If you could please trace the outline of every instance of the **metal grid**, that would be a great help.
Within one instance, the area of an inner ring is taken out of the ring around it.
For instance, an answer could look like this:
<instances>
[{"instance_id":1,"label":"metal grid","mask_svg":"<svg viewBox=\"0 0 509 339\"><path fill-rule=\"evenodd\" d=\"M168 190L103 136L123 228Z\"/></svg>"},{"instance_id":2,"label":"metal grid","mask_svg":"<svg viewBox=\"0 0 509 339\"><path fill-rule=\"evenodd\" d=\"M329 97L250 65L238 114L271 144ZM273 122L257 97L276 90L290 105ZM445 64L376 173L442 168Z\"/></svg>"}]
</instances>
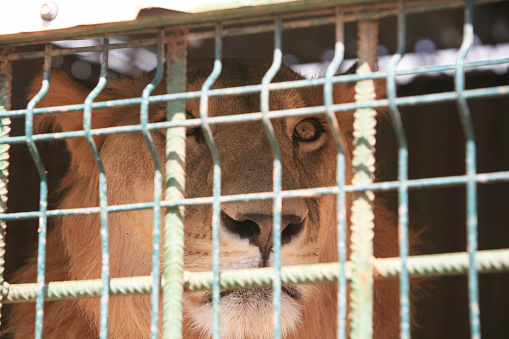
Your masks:
<instances>
[{"instance_id":1,"label":"metal grid","mask_svg":"<svg viewBox=\"0 0 509 339\"><path fill-rule=\"evenodd\" d=\"M471 63L464 61L473 42L473 0L466 1L463 42L455 65L423 67L401 71L396 69L405 51L405 17L409 12L430 10L440 6L435 4L405 8L405 1L400 1L396 11L392 8L345 16L340 8L332 10L321 18L285 21L285 17L275 17L273 23L225 30L219 22L213 30L188 33L180 29L159 29L156 39L144 39L114 46L104 39L100 81L83 104L60 107L35 108L50 86L51 57L88 51L97 51L99 47L53 50L48 43L44 52L6 54L5 60L44 57L44 78L41 89L25 110L9 110L9 91L3 91L0 104L6 109L0 112L2 132L1 138L2 204L0 243L0 264L1 302L36 301L36 338L42 338L43 306L44 300L58 300L101 296L101 338L106 338L109 295L152 294L152 338L158 338L159 296L162 287L163 299L163 338L182 337L182 310L183 290L212 290L214 313L214 337L219 338L219 290L226 289L272 286L274 291L274 337L280 338L281 286L309 282L338 282L338 338L347 338L346 282L351 283L351 337L371 338L373 278L400 278L401 338L410 338L409 277L451 274L468 274L471 337L480 338L480 322L477 273L509 270L509 249L477 251L476 185L509 180L509 171L477 174L474 133L467 100L508 95L509 86L465 90L464 68L509 63L509 58ZM465 134L465 175L408 180L408 148L398 107L451 101L456 102ZM337 186L286 191L281 189L281 156L270 119L311 114L325 114L337 144ZM93 137L141 131L152 156L156 170L154 187L162 187L162 170L149 131L167 128L166 194L155 188L154 202L111 206L106 199L106 176ZM453 185L467 185L467 251L462 253L412 256L408 252L408 189ZM281 206L283 198L313 196L317 195L337 195L339 263L281 267L280 259L281 235ZM274 159L272 192L222 196L220 191L221 173L220 160L209 125L261 120L271 143ZM219 215L222 202L273 199L274 267L241 271L219 271ZM101 219L102 259L102 280L45 283L46 228L48 217L99 213ZM47 177L35 141L85 137L100 174L100 207L57 210L47 210ZM152 208L154 215L153 271L151 277L109 278L107 217L109 213ZM281 64L281 42L283 29L333 23L336 28L335 55L323 79L270 83ZM222 37L260 32L274 30L275 40L273 63L260 85L210 90L221 71L222 59ZM157 44L158 62L155 78L139 98L93 102L105 85L108 66L108 51L112 49ZM37 284L9 284L2 279L5 221L21 219L39 219L39 236ZM9 144L26 144L37 167L40 178L40 206L38 211L11 213L5 211ZM183 271L183 215L185 206L211 204L213 212L213 272L196 273ZM214 160L213 197L186 199L179 187L184 187L185 127L201 127ZM373 222L373 191L397 190L399 195L399 258L372 258ZM397 181L373 183L376 108L389 108L399 147ZM186 39L214 36L216 45L214 69L200 91L185 93ZM367 66L376 25L373 19L396 13L398 17L398 48L387 71L374 72ZM395 76L455 70L455 92L450 92L397 98ZM268 101L270 91L323 85L325 105L312 108L270 111ZM246 93L260 93L261 112L224 117L208 117L208 97ZM84 110L84 131L33 134L34 115ZM96 109L141 104L140 125L91 129L91 112ZM355 138L354 163L357 168L351 185L345 185L345 158L340 141L340 133L334 113L355 110ZM334 76L343 59L343 22L359 19L358 74ZM356 103L332 104L332 84L356 82ZM355 197L352 209L352 261L346 261L346 193L353 193ZM148 123L148 104L167 101L167 122ZM160 208L166 208L164 251L164 280L159 275ZM200 119L185 120L185 99L200 98ZM167 46L167 95L150 95L162 78L165 46ZM9 137L9 119L25 117L25 136ZM373 83L377 79L387 79L387 99L375 99ZM11 79L7 61L3 61L0 89L7 89Z\"/></svg>"}]
</instances>

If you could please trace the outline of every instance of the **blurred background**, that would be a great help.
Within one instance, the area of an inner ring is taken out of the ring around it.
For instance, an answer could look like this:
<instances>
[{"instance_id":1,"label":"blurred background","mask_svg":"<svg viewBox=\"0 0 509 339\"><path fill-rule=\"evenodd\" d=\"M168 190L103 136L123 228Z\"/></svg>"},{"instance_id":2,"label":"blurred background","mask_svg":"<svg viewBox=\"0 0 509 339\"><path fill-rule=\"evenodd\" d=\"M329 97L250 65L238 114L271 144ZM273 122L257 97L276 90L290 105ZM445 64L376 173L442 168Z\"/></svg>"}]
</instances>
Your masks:
<instances>
[{"instance_id":1,"label":"blurred background","mask_svg":"<svg viewBox=\"0 0 509 339\"><path fill-rule=\"evenodd\" d=\"M409 179L458 175L464 174L464 139L458 112L454 103L400 108L409 145ZM411 228L422 230L423 244L419 253L461 252L466 250L465 213L465 187L457 186L445 188L430 188L410 191ZM463 9L450 9L438 11L407 15L406 54L398 68L403 69L429 65L454 64L457 52L462 40ZM425 280L423 296L416 305L418 325L413 338L469 338L467 279L463 276ZM475 127L477 147L477 169L479 173L509 170L509 96L493 99L471 100L469 104ZM283 32L283 58L285 63L307 77L319 77L332 58L335 38L333 24L317 27L287 30ZM478 184L479 250L509 248L509 183ZM474 12L475 42L467 60L482 60L509 57L509 1L475 6ZM480 275L481 328L484 338L509 338L509 292L509 273ZM8 212L38 210L39 181L35 167L24 145L13 145L11 154ZM36 220L8 222L6 280L36 246ZM265 33L224 38L224 58L253 57L272 59L273 33ZM156 63L153 47L110 51L110 79L122 74L130 75L153 69ZM398 76L398 95L403 96L454 91L453 74L448 72L417 76ZM65 70L77 80L94 87L99 75L99 53L85 53L77 56L53 57L53 68ZM377 155L382 165L379 180L396 180L396 144L390 122L384 122L379 127L380 138L377 147ZM14 61L12 109L26 108L25 91L32 78L42 69L42 60ZM467 70L466 88L482 88L509 84L509 64ZM50 179L50 192L66 169L68 159L61 143L39 144ZM391 55L396 49L396 17L381 18L378 52L380 69L384 69ZM357 23L347 23L345 27L345 69L355 61L357 38ZM213 58L213 39L194 39L187 44L189 58ZM62 48L102 44L102 39L55 42L55 48ZM13 135L22 135L25 122L21 119L12 119ZM383 198L389 199L395 212L397 206L396 193L384 193ZM21 47L19 51L42 50L42 46ZM111 43L129 41L130 37L110 38Z\"/></svg>"}]
</instances>

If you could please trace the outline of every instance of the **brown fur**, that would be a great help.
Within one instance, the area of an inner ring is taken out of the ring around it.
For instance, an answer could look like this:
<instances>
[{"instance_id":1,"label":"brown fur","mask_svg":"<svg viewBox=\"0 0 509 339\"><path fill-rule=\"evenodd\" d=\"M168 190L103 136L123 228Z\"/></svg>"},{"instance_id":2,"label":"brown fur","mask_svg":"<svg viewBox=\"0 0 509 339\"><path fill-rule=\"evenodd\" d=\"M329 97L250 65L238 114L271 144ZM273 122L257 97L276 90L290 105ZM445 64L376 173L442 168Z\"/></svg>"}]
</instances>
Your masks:
<instances>
[{"instance_id":1,"label":"brown fur","mask_svg":"<svg viewBox=\"0 0 509 339\"><path fill-rule=\"evenodd\" d=\"M261 121L211 127L222 161L222 195L272 191L272 154ZM140 133L131 133L94 138L107 172L109 205L151 201L153 196L153 163ZM47 262L47 281L100 278L101 256L98 215L60 217L48 239ZM301 143L292 136L294 128L304 117L272 120L282 155L283 189L331 186L335 183L335 146L328 130L313 143ZM337 261L335 217L335 196L284 200L283 214L297 215L304 220L301 232L282 248L282 264L298 264ZM141 211L112 213L109 217L111 268L111 278L149 275L151 270L152 210ZM331 338L336 330L336 284L297 287L302 297L296 301L283 294L283 330L286 338ZM222 297L222 333L227 337L265 338L272 334L270 290L256 290ZM69 301L47 302L45 306L44 337L49 338L94 338L98 336L99 320L99 302L96 298ZM64 194L58 209L98 206L98 171L84 139L67 139L67 145L71 155L71 165L59 188ZM185 226L185 266L188 271L203 271L211 269L211 206L192 206L186 209ZM109 311L109 337L114 338L146 338L149 332L150 310L149 296L111 297ZM199 135L190 135L188 139L186 197L210 196L212 184L212 160L206 145ZM399 320L397 281L376 281L375 286L374 332L377 338L395 338ZM221 238L221 264L223 269L253 268L271 264L259 258L262 250L222 229ZM186 338L207 338L211 310L204 301L207 292L185 292L184 331ZM227 60L215 88L255 84L259 83L269 64L254 60ZM39 106L52 106L82 103L90 90L73 83L66 75L53 71L50 90ZM377 257L397 256L397 229L382 207L377 205L374 250ZM321 105L324 101L321 88L272 92L270 105L273 110ZM233 97L211 97L209 108L211 117L260 111L258 94ZM135 124L139 122L139 107L129 107L93 111L93 128ZM153 75L146 74L134 79L123 78L112 82L96 101L139 96ZM33 302L13 306L9 328L16 338L33 337L35 312ZM234 219L242 221L245 215L259 213L270 215L273 208L270 200L223 204L222 211ZM82 113L76 112L43 117L38 126L53 126L65 131L82 130ZM189 91L199 90L212 65L209 61L190 62L187 87ZM352 112L337 114L349 160L351 152ZM334 103L353 101L354 89L349 85L337 85L334 90ZM16 276L15 282L35 282L35 261L35 257ZM151 132L161 160L164 164L164 132ZM151 122L165 117L165 104L150 106ZM275 78L275 82L301 78L284 67ZM189 100L186 107L195 117L199 116L199 100ZM41 83L39 78L29 91L32 95ZM348 159L348 182L353 170ZM156 89L156 93L162 93L165 83ZM384 92L379 85L377 91Z\"/></svg>"}]
</instances>

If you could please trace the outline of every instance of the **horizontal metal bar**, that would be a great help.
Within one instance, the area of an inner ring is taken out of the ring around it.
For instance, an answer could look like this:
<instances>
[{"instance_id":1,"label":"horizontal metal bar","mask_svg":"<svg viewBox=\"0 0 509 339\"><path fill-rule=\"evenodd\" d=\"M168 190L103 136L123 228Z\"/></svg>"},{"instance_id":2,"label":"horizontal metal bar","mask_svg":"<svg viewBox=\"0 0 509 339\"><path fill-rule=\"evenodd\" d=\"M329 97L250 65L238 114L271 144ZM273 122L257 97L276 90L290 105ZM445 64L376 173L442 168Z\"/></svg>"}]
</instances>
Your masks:
<instances>
[{"instance_id":1,"label":"horizontal metal bar","mask_svg":"<svg viewBox=\"0 0 509 339\"><path fill-rule=\"evenodd\" d=\"M460 275L468 272L468 252L463 252L451 253L412 256L408 256L408 271L411 277L423 277L453 275ZM339 263L323 263L319 264L283 266L281 270L282 283L286 286L295 284L308 283L335 282L339 275ZM272 268L260 268L258 269L250 269L226 271L221 271L221 289L239 289L261 287L271 287L272 281ZM509 272L509 248L500 250L493 250L477 251L476 256L476 266L480 273L494 273ZM398 256L393 258L377 258L373 260L375 279L390 279L397 278L401 271L401 260ZM185 288L192 291L203 290L209 290L212 282L212 272L193 273L187 272ZM349 260L345 265L345 274L349 281L351 277L353 264Z\"/></svg>"},{"instance_id":2,"label":"horizontal metal bar","mask_svg":"<svg viewBox=\"0 0 509 339\"><path fill-rule=\"evenodd\" d=\"M224 37L271 32L275 29L273 23L265 24L246 27L233 27L223 30L221 35ZM283 29L291 29L324 25L331 24L334 22L334 17L327 17L289 21L283 23ZM53 50L51 56L57 56L72 55L82 53L101 52L103 46L99 45L93 45L91 46L62 48ZM157 45L157 38L145 38L141 39L137 39L126 42L111 44L109 50L123 49L128 48L136 48ZM34 52L26 52L12 53L6 56L6 60L22 60L40 58L44 58L44 51L36 51ZM202 31L204 32L189 33L188 40L193 41L191 40L209 39L214 37L214 31Z\"/></svg>"},{"instance_id":3,"label":"horizontal metal bar","mask_svg":"<svg viewBox=\"0 0 509 339\"><path fill-rule=\"evenodd\" d=\"M411 277L437 277L467 274L470 263L468 252L459 252L457 253L431 254L427 255L411 256L408 257L408 270ZM500 249L498 250L489 250L477 251L474 256L475 258L475 266L479 273L509 272L509 249ZM379 278L390 279L398 277L401 271L401 260L399 257L391 258L378 259L374 261L375 277Z\"/></svg>"},{"instance_id":4,"label":"horizontal metal bar","mask_svg":"<svg viewBox=\"0 0 509 339\"><path fill-rule=\"evenodd\" d=\"M409 189L456 186L464 184L468 181L467 176L463 175L457 176L439 177L419 179L411 179L403 183L407 185ZM281 194L283 198L306 197L310 197L322 195L334 195L338 194L338 186L324 187L282 191ZM397 181L387 181L385 182L378 182L367 185L360 185L356 186L350 185L345 186L345 192L349 193L367 190L378 191L383 191L396 190L402 183ZM263 200L272 199L274 192L263 192L261 193L254 193L220 196L220 202L223 203L240 201ZM100 212L100 207L90 207L88 208L65 209L51 210L47 210L47 216L51 217L68 216L90 214L96 214ZM182 200L168 201L162 201L160 206L167 207L201 205L213 204L213 197L204 197L202 198L190 198ZM509 181L509 171L502 172L480 173L475 176L475 181L480 184L485 184ZM108 213L146 209L151 209L155 206L152 202L133 204L107 206ZM22 212L0 214L0 220L10 221L15 220L35 219L40 216L40 212L36 211Z\"/></svg>"},{"instance_id":5,"label":"horizontal metal bar","mask_svg":"<svg viewBox=\"0 0 509 339\"><path fill-rule=\"evenodd\" d=\"M422 277L465 274L468 270L468 253L464 252L413 256L408 257L408 270L411 277ZM302 283L312 283L333 282L337 281L339 273L339 263L323 263L321 264L284 266L281 270L281 279L284 286ZM263 268L221 271L220 284L221 289L240 289L260 287L271 287L274 273L272 267ZM92 298L100 296L102 284L101 279L76 281L52 282L46 284L45 300L65 300L81 298ZM475 259L476 267L480 273L496 273L509 272L509 249L493 250L477 251ZM113 278L110 282L110 296L123 295L147 294L151 292L152 280L150 276L143 277ZM37 284L33 283L23 284L12 284L4 283L1 289L5 303L15 303L31 301L35 300ZM400 258L379 258L373 260L375 278L382 279L390 279L398 277L401 270ZM212 272L192 272L184 271L185 289L189 291L210 290L213 278ZM344 269L348 280L351 276L352 262L347 262Z\"/></svg>"},{"instance_id":6,"label":"horizontal metal bar","mask_svg":"<svg viewBox=\"0 0 509 339\"><path fill-rule=\"evenodd\" d=\"M326 83L324 78L319 78L273 83L269 84L269 90L273 91L316 86L322 86ZM220 89L214 89L209 91L210 97L258 93L262 90L262 85L251 85ZM340 75L332 78L333 84L344 83L353 83L361 80L374 79L385 79L388 75L388 71L380 71L364 75L353 74L347 75ZM396 71L396 76L411 75L421 75L429 73L451 71L455 69L454 65L437 65L431 66L419 67ZM185 99L185 100L201 98L201 91L159 95L149 97L149 102L154 103ZM109 108L132 105L139 105L141 102L141 97L136 98L112 100L92 103L92 109L98 109ZM40 108L34 108L34 115L53 113L67 113L75 111L83 111L85 104L74 104L76 105L59 106ZM508 85L490 88L467 90L464 92L467 99L476 98L480 96L489 96L490 90L486 93L477 91L496 89L490 96L495 96L504 95L509 93ZM472 62L464 64L466 68L481 67L500 64L509 63L509 57L507 58ZM436 94L429 94L427 95L398 98L396 100L396 105L408 105L414 100L418 103L420 97L425 97L429 101L429 97ZM13 118L26 116L26 109L20 110L11 110L0 113L0 118L7 117ZM335 110L346 104L334 105ZM457 99L448 97L445 101L451 101ZM455 95L455 92L449 92L448 95ZM167 128L167 125L161 125L161 128ZM199 126L198 122L193 126Z\"/></svg>"},{"instance_id":7,"label":"horizontal metal bar","mask_svg":"<svg viewBox=\"0 0 509 339\"><path fill-rule=\"evenodd\" d=\"M93 37L110 37L122 34L145 34L156 33L159 27L187 25L191 29L210 29L207 33L200 33L200 38L213 38L213 29L215 21L221 21L224 25L253 24L265 20L272 20L274 15L280 15L284 21L301 16L304 11L306 16L321 15L331 15L324 23L318 21L317 25L333 23L334 7L339 5L343 6L345 22L350 22L361 19L373 19L397 15L395 4L388 1L372 0L371 6L360 7L357 0L346 1L328 0L314 2L299 1L279 5L248 7L230 10L192 14L169 11L151 15L142 15L134 21L75 27L67 29L42 32L33 32L21 34L0 35L0 45L9 44L20 46L50 42L55 40L74 39L81 39ZM464 3L460 1L434 1L407 2L407 14L418 13L463 7ZM251 29L236 28L230 32L226 28L223 36L229 36L251 34ZM256 33L273 31L273 24L265 24L254 26L252 32ZM478 5L502 1L500 0L475 0L473 4ZM302 24L295 24L291 27L291 22L284 29L303 27ZM369 1L362 0L362 5L369 5Z\"/></svg>"},{"instance_id":8,"label":"horizontal metal bar","mask_svg":"<svg viewBox=\"0 0 509 339\"><path fill-rule=\"evenodd\" d=\"M294 19L302 14L279 15L284 20L282 24L283 29L291 29L312 27L335 24L335 9L326 9L315 12L306 13L306 17L317 16L325 16L321 18ZM358 20L383 18L397 15L398 9L392 3L380 4L374 11L372 6L356 7L343 7L343 14L344 22L353 22ZM444 1L426 2L414 3L408 2L406 14L412 14L458 8L464 5L460 2L450 2ZM225 28L223 31L223 37L262 33L273 32L274 28L273 22L267 24L248 27L241 27ZM203 32L190 34L190 37L197 38L208 39L213 38L213 31L207 31ZM479 5L487 3L500 1L502 0L479 0L474 1L475 5ZM239 24L236 22L223 22L224 26ZM335 5L342 5L338 3Z\"/></svg>"},{"instance_id":9,"label":"horizontal metal bar","mask_svg":"<svg viewBox=\"0 0 509 339\"><path fill-rule=\"evenodd\" d=\"M51 282L46 284L44 300L66 300L82 298L101 297L102 282L99 278L94 280L67 281ZM151 292L152 279L149 275L142 277L116 278L110 279L110 295L126 295L147 294ZM36 284L31 283L21 284L11 284L5 283L2 287L2 292L4 296L4 303L14 302L35 301L35 288ZM8 296L6 301L5 296Z\"/></svg>"},{"instance_id":10,"label":"horizontal metal bar","mask_svg":"<svg viewBox=\"0 0 509 339\"><path fill-rule=\"evenodd\" d=\"M93 45L91 46L60 48L54 48L51 53L52 57L57 56L73 55L83 53L100 53L102 50L102 45ZM131 40L127 42L117 43L113 43L109 45L109 51L113 50L129 48L137 48L149 46L156 46L158 38L146 38L144 39L139 39ZM44 53L43 51L37 51L33 52L25 52L13 53L7 56L7 60L25 60L29 59L42 58Z\"/></svg>"},{"instance_id":11,"label":"horizontal metal bar","mask_svg":"<svg viewBox=\"0 0 509 339\"><path fill-rule=\"evenodd\" d=\"M458 97L456 92L441 93L422 95L404 97L393 99L397 106L411 106L454 101ZM316 106L312 107L274 111L267 113L271 119L318 114L326 114L326 106ZM489 88L466 90L463 95L468 99L476 99L509 95L509 86L498 86ZM213 117L209 118L209 124L215 124L236 123L259 120L263 119L261 113L247 113L238 115ZM389 100L384 99L361 103L350 103L333 105L334 111L339 112L350 111L355 109L368 107L379 108L387 107L389 104ZM85 131L80 131L62 132L39 134L33 136L33 141L51 141L72 138L85 137ZM90 132L92 136L108 135L121 133L140 132L142 129L141 125L134 125L95 129ZM152 123L147 125L149 130L161 130L176 127L195 127L200 125L200 119L191 119L180 122L166 122ZM0 144L21 144L26 142L26 136L16 136L0 138ZM58 109L62 112L74 111L75 106L83 106L81 105L53 107L49 109L40 108L39 114L42 114L42 110L52 112ZM24 116L25 110L0 112L0 118L9 117L19 117ZM107 104L112 103L107 101L101 104ZM138 98L129 100L140 100ZM16 111L16 115L12 114Z\"/></svg>"}]
</instances>

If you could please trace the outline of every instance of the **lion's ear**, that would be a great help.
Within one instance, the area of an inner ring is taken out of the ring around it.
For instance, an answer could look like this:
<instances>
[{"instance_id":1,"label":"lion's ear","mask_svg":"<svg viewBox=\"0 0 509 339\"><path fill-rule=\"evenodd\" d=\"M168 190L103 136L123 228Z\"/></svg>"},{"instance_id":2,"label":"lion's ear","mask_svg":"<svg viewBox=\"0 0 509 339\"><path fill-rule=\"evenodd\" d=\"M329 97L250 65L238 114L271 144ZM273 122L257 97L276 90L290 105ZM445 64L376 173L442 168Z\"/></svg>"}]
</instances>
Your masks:
<instances>
[{"instance_id":1,"label":"lion's ear","mask_svg":"<svg viewBox=\"0 0 509 339\"><path fill-rule=\"evenodd\" d=\"M65 72L55 70L51 72L49 90L36 107L46 107L61 106L77 104L82 104L91 90L75 81L73 81ZM75 111L73 112L36 115L34 119L34 129L39 132L60 130L64 132L83 130L83 111ZM96 167L85 138L71 138L66 140L67 147L71 154L71 168L80 172L86 173ZM92 110L92 128L100 128L113 126L117 116L115 110ZM29 99L33 98L41 88L43 78L41 73L33 82L29 88L27 95ZM106 139L104 136L94 137L95 144L99 150Z\"/></svg>"}]
</instances>

